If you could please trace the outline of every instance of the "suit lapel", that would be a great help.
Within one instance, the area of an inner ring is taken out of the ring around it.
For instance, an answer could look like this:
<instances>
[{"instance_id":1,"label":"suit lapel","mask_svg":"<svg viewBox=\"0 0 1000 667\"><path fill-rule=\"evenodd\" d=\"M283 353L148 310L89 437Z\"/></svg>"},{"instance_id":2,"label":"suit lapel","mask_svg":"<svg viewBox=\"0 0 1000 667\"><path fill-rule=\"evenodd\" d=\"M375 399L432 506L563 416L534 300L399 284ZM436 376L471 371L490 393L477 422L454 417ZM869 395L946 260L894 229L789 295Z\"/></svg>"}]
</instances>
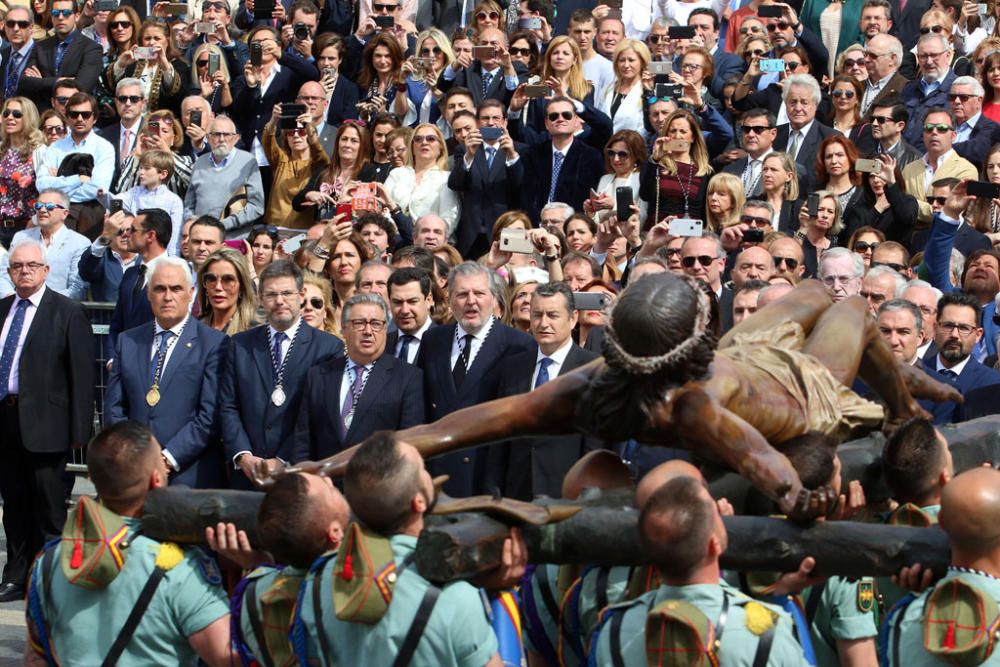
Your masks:
<instances>
[{"instance_id":1,"label":"suit lapel","mask_svg":"<svg viewBox=\"0 0 1000 667\"><path fill-rule=\"evenodd\" d=\"M38 309L32 321L32 325L27 332L22 350L22 354L37 337L46 335L38 332L47 326L43 319L51 306L51 301L54 299L51 288L46 288L39 303ZM2 326L2 320L0 320L0 326ZM9 306L5 310L9 310Z\"/></svg>"},{"instance_id":2,"label":"suit lapel","mask_svg":"<svg viewBox=\"0 0 1000 667\"><path fill-rule=\"evenodd\" d=\"M320 385L329 392L326 400L328 407L325 411L328 423L329 432L342 444L342 432L340 396L346 362L346 357L340 357L335 364L325 367L324 372L329 378Z\"/></svg>"},{"instance_id":3,"label":"suit lapel","mask_svg":"<svg viewBox=\"0 0 1000 667\"><path fill-rule=\"evenodd\" d=\"M267 325L263 325L258 328L258 340L256 344L252 346L252 350L254 361L265 387L269 390L273 389L272 366L270 354L270 344Z\"/></svg>"},{"instance_id":4,"label":"suit lapel","mask_svg":"<svg viewBox=\"0 0 1000 667\"><path fill-rule=\"evenodd\" d=\"M197 321L192 317L182 331L180 336L173 346L169 361L161 373L160 384L161 390L165 390L175 375L178 368L185 363L192 355L196 354L195 348L198 344Z\"/></svg>"},{"instance_id":5,"label":"suit lapel","mask_svg":"<svg viewBox=\"0 0 1000 667\"><path fill-rule=\"evenodd\" d=\"M498 354L500 343L500 335L498 330L501 325L499 321L495 320L486 338L480 347L468 370L459 393L461 394L469 389L478 385L491 359L495 358Z\"/></svg>"},{"instance_id":6,"label":"suit lapel","mask_svg":"<svg viewBox=\"0 0 1000 667\"><path fill-rule=\"evenodd\" d=\"M354 415L351 425L346 435L344 444L353 443L360 419L362 415L368 415L374 404L376 397L381 396L390 378L391 374L387 368L391 363L384 354L377 360L369 374L361 395L355 408Z\"/></svg>"}]
</instances>

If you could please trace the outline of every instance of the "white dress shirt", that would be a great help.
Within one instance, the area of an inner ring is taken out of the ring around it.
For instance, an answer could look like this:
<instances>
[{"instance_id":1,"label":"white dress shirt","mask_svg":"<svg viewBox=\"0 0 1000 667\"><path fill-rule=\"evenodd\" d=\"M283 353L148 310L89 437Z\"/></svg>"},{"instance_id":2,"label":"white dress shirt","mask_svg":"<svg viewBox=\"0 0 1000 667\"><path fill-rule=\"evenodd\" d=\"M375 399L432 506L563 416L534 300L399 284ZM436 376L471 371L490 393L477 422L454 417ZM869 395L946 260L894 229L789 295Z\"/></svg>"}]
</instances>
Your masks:
<instances>
[{"instance_id":1,"label":"white dress shirt","mask_svg":"<svg viewBox=\"0 0 1000 667\"><path fill-rule=\"evenodd\" d=\"M489 334L495 322L495 318L491 315L489 321L482 327L478 333L472 334L472 338L467 370L471 368L479 351ZM457 324L455 334L452 344L450 358L450 368L454 369L461 353L461 341L465 335L471 333L466 331L462 328L461 324Z\"/></svg>"},{"instance_id":2,"label":"white dress shirt","mask_svg":"<svg viewBox=\"0 0 1000 667\"><path fill-rule=\"evenodd\" d=\"M343 378L341 382L337 413L338 419L343 413L344 406L348 401L352 401L351 391L354 369L362 369L364 375L362 381L361 392L363 392L365 384L369 378L375 362L371 362L363 366L360 366L348 357L346 361ZM354 405L355 411L358 406ZM359 392L359 400L361 394ZM352 414L352 420L354 415Z\"/></svg>"},{"instance_id":3,"label":"white dress shirt","mask_svg":"<svg viewBox=\"0 0 1000 667\"><path fill-rule=\"evenodd\" d=\"M946 370L954 372L956 376L961 374L971 358L971 354L960 362L949 368L942 364L940 353L936 356L936 369L939 373Z\"/></svg>"},{"instance_id":4,"label":"white dress shirt","mask_svg":"<svg viewBox=\"0 0 1000 667\"><path fill-rule=\"evenodd\" d=\"M547 357L553 361L548 368L548 376L550 381L559 375L573 344L572 338L570 338L558 349L550 355L546 355L539 349L536 359L535 367L532 375L530 388L534 389L541 367L541 361Z\"/></svg>"},{"instance_id":5,"label":"white dress shirt","mask_svg":"<svg viewBox=\"0 0 1000 667\"><path fill-rule=\"evenodd\" d=\"M431 327L433 323L429 315L423 326L411 335L416 339L415 342L411 342L407 351L407 362L413 364L417 355L422 338L425 332ZM403 339L407 334L399 330L399 334L394 351L394 356L398 357L403 343Z\"/></svg>"},{"instance_id":6,"label":"white dress shirt","mask_svg":"<svg viewBox=\"0 0 1000 667\"><path fill-rule=\"evenodd\" d=\"M19 391L19 361L25 341L45 290L47 286L43 286L28 298L29 305L24 314L24 318L13 360L7 390L9 395L17 395ZM4 323L0 335L0 351L6 343L8 336L18 304L22 299L16 295Z\"/></svg>"},{"instance_id":7,"label":"white dress shirt","mask_svg":"<svg viewBox=\"0 0 1000 667\"><path fill-rule=\"evenodd\" d=\"M81 258L91 244L89 239L63 225L51 238L49 244L44 241L39 227L29 227L16 233L11 243L11 248L24 240L34 240L45 246L45 257L50 270L44 284L56 292L71 299L82 301L86 296L89 284L80 277L78 266ZM9 256L0 261L2 272L0 276L0 298L14 293L14 287L7 270Z\"/></svg>"}]
</instances>

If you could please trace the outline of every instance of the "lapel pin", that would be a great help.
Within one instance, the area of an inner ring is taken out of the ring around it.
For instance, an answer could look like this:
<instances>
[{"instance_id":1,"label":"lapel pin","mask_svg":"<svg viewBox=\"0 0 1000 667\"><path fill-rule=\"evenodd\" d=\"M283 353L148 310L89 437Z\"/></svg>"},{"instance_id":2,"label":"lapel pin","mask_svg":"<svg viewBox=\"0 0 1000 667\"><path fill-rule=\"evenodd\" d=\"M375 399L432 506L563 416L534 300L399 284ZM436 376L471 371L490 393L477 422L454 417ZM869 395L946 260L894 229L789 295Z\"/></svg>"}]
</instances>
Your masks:
<instances>
[{"instance_id":1,"label":"lapel pin","mask_svg":"<svg viewBox=\"0 0 1000 667\"><path fill-rule=\"evenodd\" d=\"M187 348L192 348L192 344L191 342L187 342L186 345Z\"/></svg>"}]
</instances>

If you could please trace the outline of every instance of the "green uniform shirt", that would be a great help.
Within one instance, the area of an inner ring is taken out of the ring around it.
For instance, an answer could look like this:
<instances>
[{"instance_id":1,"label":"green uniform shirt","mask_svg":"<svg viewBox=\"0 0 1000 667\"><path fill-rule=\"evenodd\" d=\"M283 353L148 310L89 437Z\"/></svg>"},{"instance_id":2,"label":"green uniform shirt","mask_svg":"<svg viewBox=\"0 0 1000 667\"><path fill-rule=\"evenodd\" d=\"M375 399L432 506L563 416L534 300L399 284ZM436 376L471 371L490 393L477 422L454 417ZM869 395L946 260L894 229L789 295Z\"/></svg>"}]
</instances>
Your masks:
<instances>
[{"instance_id":1,"label":"green uniform shirt","mask_svg":"<svg viewBox=\"0 0 1000 667\"><path fill-rule=\"evenodd\" d=\"M136 518L123 517L130 531L130 544L122 571L104 590L90 590L69 583L64 577L57 558L52 560L52 571L45 576L41 574L42 558L36 559L32 572L56 659L63 665L100 665L116 639L153 570L160 543L135 533L141 523ZM172 665L197 665L198 658L187 639L229 613L228 601L222 585L210 583L204 574L214 566L214 560L199 548L186 548L182 562L166 573L119 661L119 665L133 667ZM206 568L198 562L206 558L213 564Z\"/></svg>"},{"instance_id":2,"label":"green uniform shirt","mask_svg":"<svg viewBox=\"0 0 1000 667\"><path fill-rule=\"evenodd\" d=\"M623 662L628 667L646 664L645 641L646 618L650 610L662 602L669 600L682 600L693 604L715 625L722 608L723 595L727 593L731 596L719 654L719 667L752 667L759 638L746 627L743 603L753 599L720 585L699 584L679 587L663 586L638 598L621 611L624 615L621 625L621 642ZM779 615L767 666L772 667L804 667L808 665L794 636L791 621L783 611L773 605L757 602ZM601 627L593 654L599 667L613 667L610 645L610 622L606 622Z\"/></svg>"},{"instance_id":3,"label":"green uniform shirt","mask_svg":"<svg viewBox=\"0 0 1000 667\"><path fill-rule=\"evenodd\" d=\"M285 573L289 574L305 576L307 571L303 569L289 566L285 568L268 567L260 568L248 576L256 580L253 603L255 607L257 618L261 620L262 628L264 623L261 609L261 596L271 587L278 575ZM259 660L260 656L260 646L254 633L248 608L249 601L246 596L246 589L241 604L240 624L244 643L246 644L248 653ZM291 624L291 619L289 619L289 629Z\"/></svg>"},{"instance_id":4,"label":"green uniform shirt","mask_svg":"<svg viewBox=\"0 0 1000 667\"><path fill-rule=\"evenodd\" d=\"M453 582L443 588L411 662L415 666L454 667L483 667L498 651L498 643L488 618L485 600L478 590L466 582ZM366 665L391 666L403 643L429 584L411 564L398 578L388 610L378 623L371 625L339 621L333 612L332 590L324 592L322 630L327 635L334 657L326 662L331 665ZM396 534L390 538L395 564L399 567L416 546L417 537ZM325 569L332 571L332 559ZM322 581L329 581L329 574Z\"/></svg>"},{"instance_id":5,"label":"green uniform shirt","mask_svg":"<svg viewBox=\"0 0 1000 667\"><path fill-rule=\"evenodd\" d=\"M870 610L863 611L859 598L860 590L867 585L872 592L875 586L871 577L865 577L852 581L836 576L828 578L824 587L810 626L813 645L819 667L839 667L840 663L836 648L836 640L853 640L876 637L878 633L875 604L872 598ZM812 589L805 589L802 595L803 600L808 600Z\"/></svg>"},{"instance_id":6,"label":"green uniform shirt","mask_svg":"<svg viewBox=\"0 0 1000 667\"><path fill-rule=\"evenodd\" d=\"M891 581L891 577L878 577L876 581L878 594L882 596L882 602L885 613L888 613L896 603L908 594L909 592L899 587ZM936 519L940 510L940 505L922 506L920 509L927 513Z\"/></svg>"},{"instance_id":7,"label":"green uniform shirt","mask_svg":"<svg viewBox=\"0 0 1000 667\"><path fill-rule=\"evenodd\" d=\"M559 565L549 564L538 564L535 569L530 580L531 591L540 626L536 627L531 615L522 610L522 621L524 628L523 639L526 651L541 653L541 647L535 646L531 640L532 634L538 633L547 636L551 645L555 650L558 643L559 621L558 616L553 616L552 612L559 613L562 601L559 595L558 587ZM551 610L546 602L547 596L555 606L555 610ZM522 599L522 608L524 603Z\"/></svg>"}]
</instances>

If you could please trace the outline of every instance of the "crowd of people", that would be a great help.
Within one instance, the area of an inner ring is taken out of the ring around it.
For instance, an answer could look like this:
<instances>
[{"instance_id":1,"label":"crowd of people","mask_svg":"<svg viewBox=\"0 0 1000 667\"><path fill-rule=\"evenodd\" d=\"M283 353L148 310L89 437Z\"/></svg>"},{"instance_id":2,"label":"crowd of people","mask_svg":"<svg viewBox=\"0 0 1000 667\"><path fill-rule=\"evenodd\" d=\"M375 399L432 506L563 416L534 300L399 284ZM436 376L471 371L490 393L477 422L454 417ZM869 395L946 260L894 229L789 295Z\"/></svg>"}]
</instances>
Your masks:
<instances>
[{"instance_id":1,"label":"crowd of people","mask_svg":"<svg viewBox=\"0 0 1000 667\"><path fill-rule=\"evenodd\" d=\"M243 615L243 657L277 664L329 655L324 664L387 664L409 652L414 664L496 664L497 644L472 587L438 590L452 601L412 640L403 636L430 585L405 564L435 498L426 475L449 475L442 489L453 498L496 493L521 500L565 496L576 466L612 452L642 511L640 527L654 570L611 570L576 584L593 603L564 634L559 600L573 588L556 566L536 564L524 575L525 550L517 533L507 542L503 571L481 585L498 591L519 581L529 664L637 664L649 643L646 616L655 611L664 626L701 621L660 607L684 598L715 624L734 600L720 664L872 665L876 659L934 665L915 610L934 607L935 588L897 616L895 653L875 649L881 613L866 597L889 582L830 580L818 587L803 571L769 587L717 587L726 534L698 471L683 466L685 437L653 447L637 425L663 393L587 394L573 434L551 432L573 420L558 401L532 438L446 453L421 464L406 431L603 363L663 373L651 352L624 351L615 323L630 317L618 303L647 275L674 275L707 301L675 377L702 379L716 339L721 355L769 303L805 303L801 335L836 317L850 337L805 345L857 399L857 427L885 413L907 424L888 444L882 465L897 502L931 523L954 471L934 426L998 413L1000 313L1000 6L952 0L741 1L535 0L497 2L191 0L186 4L132 0L36 0L8 5L0 22L0 425L0 491L8 546L0 602L25 597L34 554L62 531L66 547L67 458L104 426L86 454L102 505L77 504L70 519L136 530L146 489L171 484L249 490L291 465L332 457L363 442L340 492L309 475L286 475L270 490L260 517L263 545L287 570L252 579L264 616ZM138 662L229 663L230 623L207 555L192 549L164 577L194 609L181 624L142 621L133 641L114 649ZM305 610L309 645L290 646L268 633L291 619L272 604L333 582L345 566L340 557L309 571L314 560L350 537L399 567L398 588L409 591L379 624ZM113 591L136 595L154 568L155 549L143 547L147 563L85 587L43 557L34 566L44 602L28 611L36 657L73 653L92 627L67 628L63 611ZM882 517L850 485L832 510L822 491L840 484L834 457L821 467L786 441L805 434L767 429L736 411L788 458L813 515ZM992 600L989 551L941 508L960 583ZM252 560L231 528L220 527L210 542L232 561ZM780 607L786 594L801 594L811 628L794 632ZM954 492L956 505L980 502L994 479L983 472ZM84 301L113 309L106 335L93 336ZM774 618L762 663L753 660L753 622ZM803 509L761 485L763 513ZM901 398L886 391L933 381L951 389ZM621 619L597 622L602 606L629 603ZM478 433L521 422L512 407ZM108 615L127 627L129 606ZM91 649L111 652L113 632ZM191 646L164 638L179 629ZM690 544L681 559L666 544Z\"/></svg>"}]
</instances>

